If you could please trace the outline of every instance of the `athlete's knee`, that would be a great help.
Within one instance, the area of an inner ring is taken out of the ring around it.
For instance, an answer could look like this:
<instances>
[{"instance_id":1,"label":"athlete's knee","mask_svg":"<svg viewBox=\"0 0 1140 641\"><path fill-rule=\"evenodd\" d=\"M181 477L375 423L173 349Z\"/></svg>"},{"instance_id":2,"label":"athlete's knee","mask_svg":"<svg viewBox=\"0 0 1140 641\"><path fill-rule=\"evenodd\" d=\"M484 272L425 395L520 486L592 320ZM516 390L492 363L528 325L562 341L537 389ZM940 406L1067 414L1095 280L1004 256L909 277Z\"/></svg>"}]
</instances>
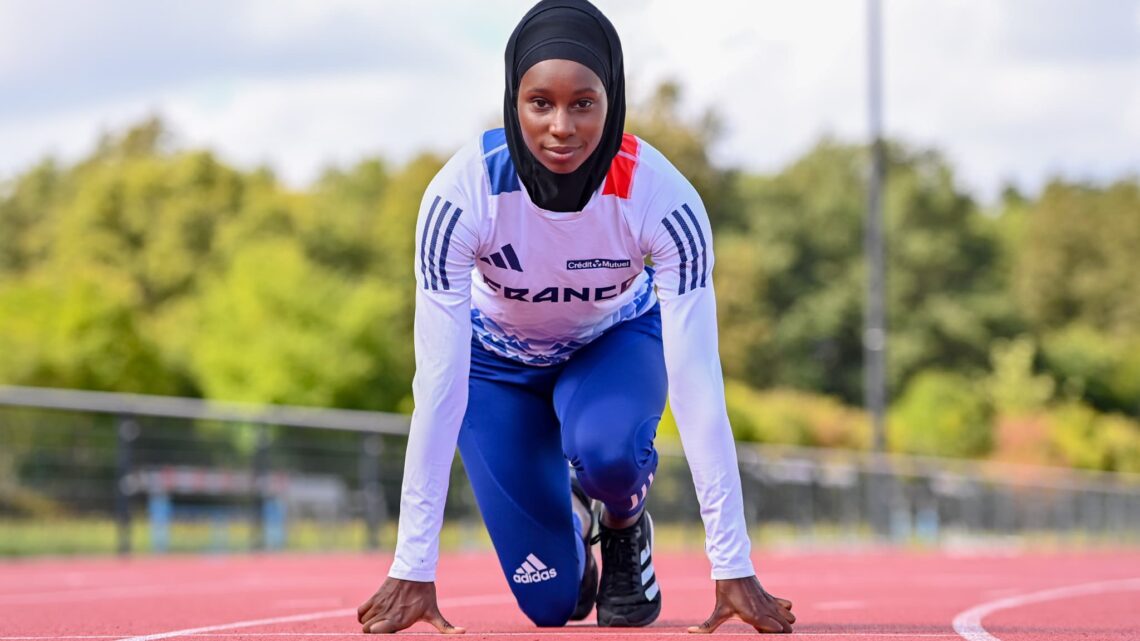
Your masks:
<instances>
[{"instance_id":1,"label":"athlete's knee","mask_svg":"<svg viewBox=\"0 0 1140 641\"><path fill-rule=\"evenodd\" d=\"M658 418L654 417L645 421L631 432L619 430L614 433L594 432L585 438L579 438L572 451L567 452L587 493L606 502L624 499L645 485L647 475L653 472L658 458L653 443ZM632 438L614 437L623 434L631 434Z\"/></svg>"},{"instance_id":2,"label":"athlete's knee","mask_svg":"<svg viewBox=\"0 0 1140 641\"><path fill-rule=\"evenodd\" d=\"M576 605L577 589L569 598L561 595L555 598L532 598L518 597L517 601L521 610L538 627L561 627L567 623Z\"/></svg>"},{"instance_id":3,"label":"athlete's knee","mask_svg":"<svg viewBox=\"0 0 1140 641\"><path fill-rule=\"evenodd\" d=\"M579 479L586 488L588 493L597 498L605 499L612 495L623 494L637 483L639 471L633 452L626 450L615 451L613 447L594 450L587 450L580 453L578 459L578 469Z\"/></svg>"},{"instance_id":4,"label":"athlete's knee","mask_svg":"<svg viewBox=\"0 0 1140 641\"><path fill-rule=\"evenodd\" d=\"M568 609L544 607L536 608L524 609L524 613L528 616L537 627L562 627L568 622L573 608Z\"/></svg>"}]
</instances>

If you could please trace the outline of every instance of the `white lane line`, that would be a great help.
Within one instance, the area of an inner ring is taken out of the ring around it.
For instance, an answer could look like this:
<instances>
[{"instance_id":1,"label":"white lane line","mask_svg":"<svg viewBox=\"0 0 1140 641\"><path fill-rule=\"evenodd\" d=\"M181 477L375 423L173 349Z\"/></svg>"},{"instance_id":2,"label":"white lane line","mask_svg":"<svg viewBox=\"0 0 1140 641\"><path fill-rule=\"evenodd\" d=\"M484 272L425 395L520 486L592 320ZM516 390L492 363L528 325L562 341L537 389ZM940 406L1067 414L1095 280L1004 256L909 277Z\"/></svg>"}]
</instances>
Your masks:
<instances>
[{"instance_id":1,"label":"white lane line","mask_svg":"<svg viewBox=\"0 0 1140 641\"><path fill-rule=\"evenodd\" d=\"M1013 596L982 603L959 613L953 620L953 628L960 636L968 641L1002 641L984 629L982 622L984 617L995 612L1031 604L1073 597L1134 590L1140 590L1140 578L1104 581L1073 585Z\"/></svg>"},{"instance_id":2,"label":"white lane line","mask_svg":"<svg viewBox=\"0 0 1140 641\"><path fill-rule=\"evenodd\" d=\"M211 632L263 625L304 622L335 617L347 617L356 614L356 608L341 609L289 616L241 621L231 623L199 627L141 636L128 637L123 641L153 641L159 639L200 635Z\"/></svg>"},{"instance_id":3,"label":"white lane line","mask_svg":"<svg viewBox=\"0 0 1140 641\"><path fill-rule=\"evenodd\" d=\"M234 622L147 635L143 635L123 638L123 641L153 641L161 639L202 635L206 633L267 625L304 622L328 618L356 616L357 608L342 608L311 613ZM480 605L491 605L514 602L514 598L508 595L482 595L474 596L439 599L440 608L451 607L460 607Z\"/></svg>"}]
</instances>

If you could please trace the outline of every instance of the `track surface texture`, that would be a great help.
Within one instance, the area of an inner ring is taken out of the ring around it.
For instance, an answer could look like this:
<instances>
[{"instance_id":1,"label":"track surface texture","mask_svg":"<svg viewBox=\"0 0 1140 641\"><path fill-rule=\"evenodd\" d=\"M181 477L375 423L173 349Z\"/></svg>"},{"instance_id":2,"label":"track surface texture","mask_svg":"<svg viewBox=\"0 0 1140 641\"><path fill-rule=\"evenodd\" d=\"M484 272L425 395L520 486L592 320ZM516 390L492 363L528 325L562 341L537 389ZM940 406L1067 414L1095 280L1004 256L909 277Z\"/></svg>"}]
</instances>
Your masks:
<instances>
[{"instance_id":1,"label":"track surface texture","mask_svg":"<svg viewBox=\"0 0 1140 641\"><path fill-rule=\"evenodd\" d=\"M757 554L754 559L763 584L772 593L795 601L796 637L848 641L908 639L991 641L1032 641L1080 639L1119 641L1140 640L1140 551L1040 553L949 553L867 550L856 552L807 552ZM0 561L0 641L51 639L189 639L269 641L363 639L354 609L379 586L391 558L378 555L287 555ZM714 589L701 554L654 554L664 601L661 617L652 627L630 630L598 629L591 619L559 629L537 629L518 612L492 554L444 554L437 584L442 612L456 625L465 626L471 639L665 639L686 637L685 626L701 622L712 610ZM751 628L735 620L722 626L716 635L735 638L755 634ZM422 623L400 634L407 636L434 634L434 629Z\"/></svg>"}]
</instances>

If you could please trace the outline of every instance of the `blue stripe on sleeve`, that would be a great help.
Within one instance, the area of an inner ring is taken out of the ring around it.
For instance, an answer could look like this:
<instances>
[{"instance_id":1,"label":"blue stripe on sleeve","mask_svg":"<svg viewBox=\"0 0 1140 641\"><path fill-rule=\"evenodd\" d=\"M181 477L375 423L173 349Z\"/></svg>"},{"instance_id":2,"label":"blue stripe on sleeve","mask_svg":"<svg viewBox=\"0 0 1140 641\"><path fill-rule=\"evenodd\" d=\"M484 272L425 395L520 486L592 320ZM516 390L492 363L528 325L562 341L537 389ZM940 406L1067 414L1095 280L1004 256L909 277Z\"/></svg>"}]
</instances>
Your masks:
<instances>
[{"instance_id":1,"label":"blue stripe on sleeve","mask_svg":"<svg viewBox=\"0 0 1140 641\"><path fill-rule=\"evenodd\" d=\"M430 208L427 220L425 221L421 237L420 252L420 268L423 281L423 288L427 290L428 286L427 266L425 254L426 244L429 229L437 207L441 199L441 196L436 196Z\"/></svg>"},{"instance_id":2,"label":"blue stripe on sleeve","mask_svg":"<svg viewBox=\"0 0 1140 641\"><path fill-rule=\"evenodd\" d=\"M440 230L443 220L451 206L450 201L444 201L444 205L440 212L435 224L429 248L429 258L430 260L428 269L431 279L431 289L435 290L438 289L436 271L436 248Z\"/></svg>"},{"instance_id":3,"label":"blue stripe on sleeve","mask_svg":"<svg viewBox=\"0 0 1140 641\"><path fill-rule=\"evenodd\" d=\"M672 237L678 250L680 257L680 282L678 295L684 294L686 289L686 271L687 257L683 243L680 237L674 228L667 219L663 219L663 223L669 233Z\"/></svg>"},{"instance_id":4,"label":"blue stripe on sleeve","mask_svg":"<svg viewBox=\"0 0 1140 641\"><path fill-rule=\"evenodd\" d=\"M698 268L697 263L698 253L695 240L684 218L680 215L678 211L674 210L672 214L679 224L683 232L689 243L692 253L691 263L692 265L692 281L690 285L690 289L695 289L698 284Z\"/></svg>"},{"instance_id":5,"label":"blue stripe on sleeve","mask_svg":"<svg viewBox=\"0 0 1140 641\"><path fill-rule=\"evenodd\" d=\"M702 263L700 287L705 287L708 270L707 261L707 248L705 239L700 224L690 208L687 204L683 204L682 207L690 219L697 233L701 246L701 259Z\"/></svg>"},{"instance_id":6,"label":"blue stripe on sleeve","mask_svg":"<svg viewBox=\"0 0 1140 641\"><path fill-rule=\"evenodd\" d=\"M440 251L439 270L443 290L449 290L449 283L446 270L448 252L452 233L463 210L456 207L449 222L444 235L442 247Z\"/></svg>"}]
</instances>

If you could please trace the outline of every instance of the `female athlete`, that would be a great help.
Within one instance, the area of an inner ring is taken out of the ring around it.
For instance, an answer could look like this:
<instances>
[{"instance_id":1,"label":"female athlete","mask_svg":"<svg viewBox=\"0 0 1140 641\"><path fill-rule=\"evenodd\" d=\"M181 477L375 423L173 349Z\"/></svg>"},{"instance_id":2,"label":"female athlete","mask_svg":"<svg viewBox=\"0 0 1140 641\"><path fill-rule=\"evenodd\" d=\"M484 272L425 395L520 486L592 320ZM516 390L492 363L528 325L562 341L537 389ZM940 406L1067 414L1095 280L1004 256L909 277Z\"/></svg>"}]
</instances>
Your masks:
<instances>
[{"instance_id":1,"label":"female athlete","mask_svg":"<svg viewBox=\"0 0 1140 641\"><path fill-rule=\"evenodd\" d=\"M701 199L686 179L649 143L626 133L622 46L611 23L587 0L542 0L525 15L506 44L505 128L488 131L456 154L430 183L422 203L416 233L415 404L406 458L395 560L383 585L357 611L365 632L395 632L423 620L445 633L463 632L441 616L433 583L451 462L457 445L506 579L522 611L538 626L558 626L586 617L595 606L600 626L645 626L657 619L663 599L652 562L653 524L644 507L658 459L653 440L668 394L699 498L717 601L711 617L690 632L711 632L734 615L763 632L791 632L792 603L769 595L755 577L744 518L735 448L726 412L718 353L711 230ZM591 543L601 547L600 578Z\"/></svg>"}]
</instances>

